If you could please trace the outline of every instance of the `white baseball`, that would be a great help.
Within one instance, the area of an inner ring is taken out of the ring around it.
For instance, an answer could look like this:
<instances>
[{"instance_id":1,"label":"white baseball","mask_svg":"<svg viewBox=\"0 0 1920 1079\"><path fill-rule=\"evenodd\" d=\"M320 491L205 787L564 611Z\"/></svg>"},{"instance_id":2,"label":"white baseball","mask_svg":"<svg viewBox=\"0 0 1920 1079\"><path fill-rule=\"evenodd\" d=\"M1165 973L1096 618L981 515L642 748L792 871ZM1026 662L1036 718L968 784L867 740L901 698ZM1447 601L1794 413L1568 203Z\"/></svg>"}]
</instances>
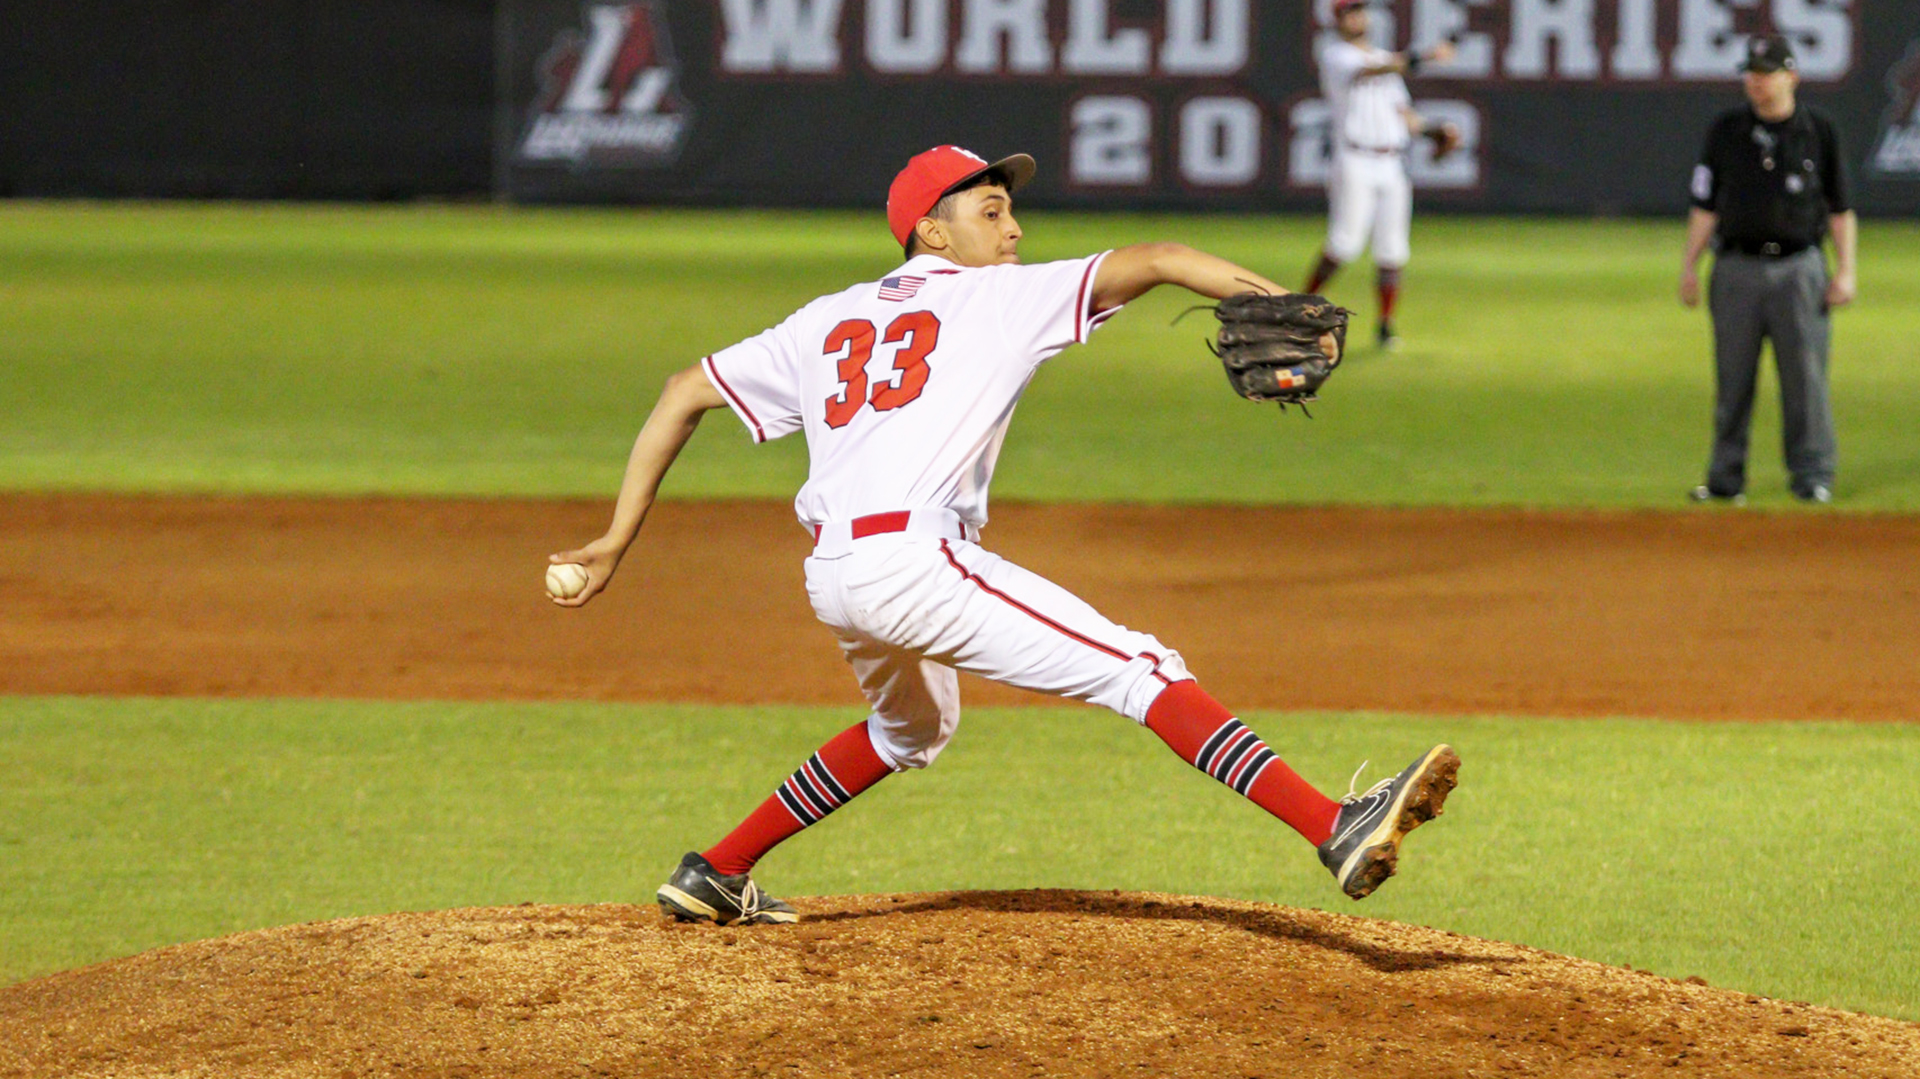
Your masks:
<instances>
[{"instance_id":1,"label":"white baseball","mask_svg":"<svg viewBox=\"0 0 1920 1079\"><path fill-rule=\"evenodd\" d=\"M559 563L548 566L545 579L547 592L555 598L564 599L572 598L580 594L588 584L588 573L583 565L576 563Z\"/></svg>"}]
</instances>

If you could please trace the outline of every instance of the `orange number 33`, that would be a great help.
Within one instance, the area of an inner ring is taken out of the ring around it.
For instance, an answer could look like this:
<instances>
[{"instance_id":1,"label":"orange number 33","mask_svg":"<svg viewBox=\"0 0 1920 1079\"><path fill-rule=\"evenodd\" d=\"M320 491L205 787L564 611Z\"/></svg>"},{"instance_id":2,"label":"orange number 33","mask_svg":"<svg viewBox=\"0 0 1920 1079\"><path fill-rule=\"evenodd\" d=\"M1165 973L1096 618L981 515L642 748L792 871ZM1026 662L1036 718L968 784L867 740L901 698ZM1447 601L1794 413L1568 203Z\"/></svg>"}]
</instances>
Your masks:
<instances>
[{"instance_id":1,"label":"orange number 33","mask_svg":"<svg viewBox=\"0 0 1920 1079\"><path fill-rule=\"evenodd\" d=\"M825 400L825 420L830 429L844 427L869 402L876 411L887 411L906 405L919 397L930 374L927 357L937 345L941 323L930 310L902 314L889 324L881 344L900 344L892 365L899 378L874 385L870 394L865 367L875 347L876 328L865 319L849 319L838 324L825 339L823 355L836 358L841 392Z\"/></svg>"}]
</instances>

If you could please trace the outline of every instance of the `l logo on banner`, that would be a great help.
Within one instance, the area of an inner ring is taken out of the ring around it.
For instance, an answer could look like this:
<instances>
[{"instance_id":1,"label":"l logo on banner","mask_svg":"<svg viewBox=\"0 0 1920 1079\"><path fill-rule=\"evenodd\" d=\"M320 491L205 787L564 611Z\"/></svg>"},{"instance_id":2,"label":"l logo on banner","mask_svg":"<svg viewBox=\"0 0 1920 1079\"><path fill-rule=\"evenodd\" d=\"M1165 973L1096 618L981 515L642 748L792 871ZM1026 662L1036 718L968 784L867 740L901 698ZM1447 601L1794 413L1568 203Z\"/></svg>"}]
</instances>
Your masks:
<instances>
[{"instance_id":1,"label":"l logo on banner","mask_svg":"<svg viewBox=\"0 0 1920 1079\"><path fill-rule=\"evenodd\" d=\"M650 168L671 165L682 149L692 118L692 109L678 91L679 68L672 49L662 0L643 0L630 3L585 5L583 12L586 34L572 28L561 31L541 61L542 91L517 155L526 162L566 162L579 172L593 167Z\"/></svg>"},{"instance_id":2,"label":"l logo on banner","mask_svg":"<svg viewBox=\"0 0 1920 1079\"><path fill-rule=\"evenodd\" d=\"M1881 175L1920 178L1920 40L1911 43L1904 57L1887 73L1886 84L1891 101L1882 124L1881 134L1869 163L1872 171Z\"/></svg>"}]
</instances>

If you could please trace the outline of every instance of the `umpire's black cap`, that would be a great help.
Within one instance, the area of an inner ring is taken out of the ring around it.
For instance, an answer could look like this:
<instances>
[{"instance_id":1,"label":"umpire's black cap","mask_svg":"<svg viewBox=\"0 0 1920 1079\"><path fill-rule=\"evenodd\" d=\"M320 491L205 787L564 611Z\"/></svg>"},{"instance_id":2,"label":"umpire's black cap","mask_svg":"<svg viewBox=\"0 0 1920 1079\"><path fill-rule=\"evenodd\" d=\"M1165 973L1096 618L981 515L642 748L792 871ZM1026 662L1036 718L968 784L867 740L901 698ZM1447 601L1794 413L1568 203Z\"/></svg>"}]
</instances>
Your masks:
<instances>
[{"instance_id":1,"label":"umpire's black cap","mask_svg":"<svg viewBox=\"0 0 1920 1079\"><path fill-rule=\"evenodd\" d=\"M1760 73L1771 73L1783 70L1794 70L1798 67L1790 44L1784 36L1771 35L1754 37L1749 40L1747 54L1741 65L1741 71Z\"/></svg>"}]
</instances>

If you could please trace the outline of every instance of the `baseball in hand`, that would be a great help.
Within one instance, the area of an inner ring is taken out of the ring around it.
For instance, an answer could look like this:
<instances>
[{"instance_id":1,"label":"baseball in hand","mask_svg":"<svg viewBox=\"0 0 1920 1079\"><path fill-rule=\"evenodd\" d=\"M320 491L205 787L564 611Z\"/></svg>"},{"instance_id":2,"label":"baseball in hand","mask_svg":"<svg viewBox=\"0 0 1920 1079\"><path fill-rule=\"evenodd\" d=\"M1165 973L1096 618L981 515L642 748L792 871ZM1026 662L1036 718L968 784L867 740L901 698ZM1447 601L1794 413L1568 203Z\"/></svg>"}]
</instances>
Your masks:
<instances>
[{"instance_id":1,"label":"baseball in hand","mask_svg":"<svg viewBox=\"0 0 1920 1079\"><path fill-rule=\"evenodd\" d=\"M559 563L550 565L546 572L546 589L551 596L560 599L570 599L580 594L588 584L588 573L583 565L576 563Z\"/></svg>"}]
</instances>

